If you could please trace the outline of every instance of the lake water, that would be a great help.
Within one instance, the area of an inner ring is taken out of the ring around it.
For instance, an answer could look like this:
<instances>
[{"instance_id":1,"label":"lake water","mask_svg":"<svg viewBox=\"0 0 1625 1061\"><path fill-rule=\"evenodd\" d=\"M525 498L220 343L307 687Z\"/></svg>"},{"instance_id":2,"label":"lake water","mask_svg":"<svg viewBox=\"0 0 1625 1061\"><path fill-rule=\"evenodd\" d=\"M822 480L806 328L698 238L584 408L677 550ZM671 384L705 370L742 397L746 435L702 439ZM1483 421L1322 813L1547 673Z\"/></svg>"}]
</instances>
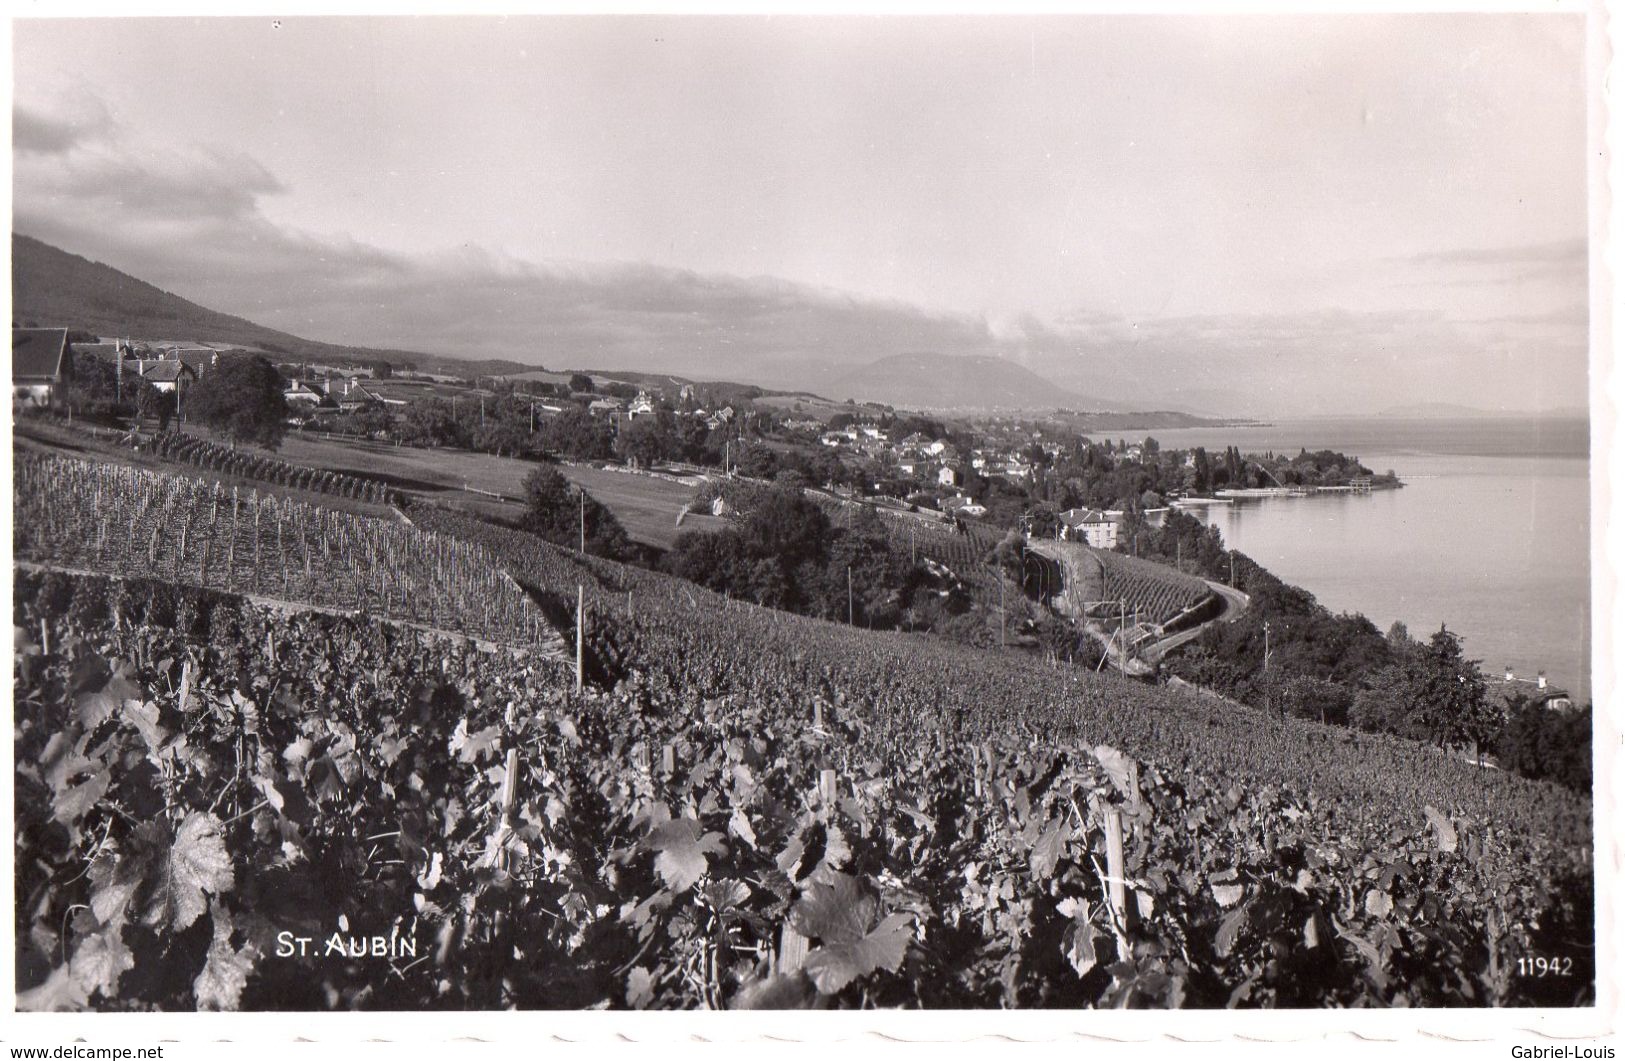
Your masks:
<instances>
[{"instance_id":1,"label":"lake water","mask_svg":"<svg viewBox=\"0 0 1625 1061\"><path fill-rule=\"evenodd\" d=\"M1590 539L1589 426L1585 420L1322 420L1282 422L1254 428L1205 428L1149 432L1166 448L1239 446L1243 453L1330 449L1356 456L1377 473L1393 469L1406 486L1361 496L1334 494L1252 500L1192 512L1220 528L1227 544L1254 558L1287 582L1304 587L1334 612L1361 612L1383 630L1402 620L1415 638L1425 638L1443 623L1463 638L1464 651L1495 678L1509 665L1521 676L1533 677L1537 669L1581 700L1590 698Z\"/></svg>"}]
</instances>

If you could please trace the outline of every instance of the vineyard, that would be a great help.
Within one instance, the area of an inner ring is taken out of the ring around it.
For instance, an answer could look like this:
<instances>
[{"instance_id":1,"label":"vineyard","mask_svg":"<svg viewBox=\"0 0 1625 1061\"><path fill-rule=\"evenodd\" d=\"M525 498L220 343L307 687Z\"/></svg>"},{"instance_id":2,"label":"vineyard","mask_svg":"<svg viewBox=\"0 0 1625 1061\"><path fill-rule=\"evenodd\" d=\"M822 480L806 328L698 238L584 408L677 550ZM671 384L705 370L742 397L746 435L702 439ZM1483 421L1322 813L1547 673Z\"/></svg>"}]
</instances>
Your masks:
<instances>
[{"instance_id":1,"label":"vineyard","mask_svg":"<svg viewBox=\"0 0 1625 1061\"><path fill-rule=\"evenodd\" d=\"M895 702L839 673L827 695L783 687L784 669L736 666L734 690L710 689L680 656L609 691L573 693L558 663L453 648L357 618L265 611L228 596L189 590L206 635L173 631L163 585L133 582L123 623L112 620L109 579L23 573L16 594L17 929L19 1005L26 1009L987 1006L1219 1006L1572 1004L1591 997L1586 846L1562 830L1581 824L1579 804L1549 819L1552 831L1415 801L1418 790L1388 792L1407 809L1393 815L1289 786L1260 786L1222 772L1141 761L1105 745L1013 734L981 740L894 716L905 698L928 703L928 690L901 689ZM1570 954L1573 976L1561 982L1516 976L1519 955ZM1327 752L1337 789L1359 785L1355 755ZM1562 797L1524 785L1528 815L1551 814ZM754 626L749 609L688 629Z\"/></svg>"},{"instance_id":2,"label":"vineyard","mask_svg":"<svg viewBox=\"0 0 1625 1061\"><path fill-rule=\"evenodd\" d=\"M305 467L265 455L232 449L194 436L172 430L135 444L161 459L189 464L202 470L265 482L271 485L313 491L330 495L381 504L400 504L400 495L379 481L344 473Z\"/></svg>"},{"instance_id":3,"label":"vineyard","mask_svg":"<svg viewBox=\"0 0 1625 1061\"><path fill-rule=\"evenodd\" d=\"M50 565L116 574L137 573L166 581L332 609L355 610L488 640L522 645L556 644L559 636L524 594L478 547L450 537L425 534L399 522L358 516L270 494L229 489L190 478L113 465L19 454L14 463L14 558Z\"/></svg>"},{"instance_id":4,"label":"vineyard","mask_svg":"<svg viewBox=\"0 0 1625 1061\"><path fill-rule=\"evenodd\" d=\"M1590 806L1565 790L1480 770L1428 746L1237 710L1183 693L909 634L876 634L729 601L679 580L574 552L431 506L410 509L413 525L334 526L357 578L404 579L407 541L434 543L501 586L512 576L553 624L571 622L581 599L589 686L577 694L568 664L533 653L488 653L360 616L269 610L223 593L217 562L164 568L151 527L200 536L209 522L228 523L239 554L276 540L219 494L150 474L61 462L19 462L16 484L18 550L63 566L148 572L163 582L19 571L15 591L18 992L24 1008L179 1009L1165 1006L1576 1005L1594 997ZM282 562L228 566L235 591L291 573ZM1565 978L1520 976L1518 958L1562 956ZM364 590L367 609L387 615L397 597ZM390 532L383 565L362 538Z\"/></svg>"},{"instance_id":5,"label":"vineyard","mask_svg":"<svg viewBox=\"0 0 1625 1061\"><path fill-rule=\"evenodd\" d=\"M1104 599L1113 602L1122 601L1128 611L1138 613L1143 622L1164 623L1212 596L1212 590L1201 579L1187 575L1167 565L1105 550L1091 550L1104 566Z\"/></svg>"}]
</instances>

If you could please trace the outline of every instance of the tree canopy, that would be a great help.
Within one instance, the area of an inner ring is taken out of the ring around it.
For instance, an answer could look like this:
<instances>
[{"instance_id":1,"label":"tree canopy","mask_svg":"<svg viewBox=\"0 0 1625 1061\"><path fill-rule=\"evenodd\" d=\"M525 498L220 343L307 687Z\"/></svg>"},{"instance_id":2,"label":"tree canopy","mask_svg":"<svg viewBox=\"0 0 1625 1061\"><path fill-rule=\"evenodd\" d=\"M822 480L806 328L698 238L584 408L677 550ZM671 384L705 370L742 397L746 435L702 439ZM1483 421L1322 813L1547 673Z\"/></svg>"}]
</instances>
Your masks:
<instances>
[{"instance_id":1,"label":"tree canopy","mask_svg":"<svg viewBox=\"0 0 1625 1061\"><path fill-rule=\"evenodd\" d=\"M555 468L543 466L532 472L524 482L526 510L519 526L555 544L575 548L580 546L584 519L586 551L592 554L619 559L630 557L635 549L623 526L610 510L570 482Z\"/></svg>"},{"instance_id":2,"label":"tree canopy","mask_svg":"<svg viewBox=\"0 0 1625 1061\"><path fill-rule=\"evenodd\" d=\"M234 442L256 444L275 450L285 434L287 413L282 378L272 363L262 356L247 355L223 359L188 390L183 403L183 414L218 430Z\"/></svg>"}]
</instances>

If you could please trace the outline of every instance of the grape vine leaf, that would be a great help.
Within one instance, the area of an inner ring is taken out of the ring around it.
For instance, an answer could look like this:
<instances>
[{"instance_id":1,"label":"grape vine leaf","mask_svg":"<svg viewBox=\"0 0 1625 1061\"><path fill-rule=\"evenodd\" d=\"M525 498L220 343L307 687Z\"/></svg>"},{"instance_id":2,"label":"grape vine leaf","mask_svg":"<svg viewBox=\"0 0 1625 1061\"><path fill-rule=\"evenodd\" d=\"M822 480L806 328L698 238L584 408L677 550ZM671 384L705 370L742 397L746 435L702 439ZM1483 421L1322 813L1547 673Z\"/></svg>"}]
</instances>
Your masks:
<instances>
[{"instance_id":1,"label":"grape vine leaf","mask_svg":"<svg viewBox=\"0 0 1625 1061\"><path fill-rule=\"evenodd\" d=\"M674 892L682 892L693 886L706 871L708 865L707 854L722 854L726 849L722 833L704 832L700 822L689 817L671 820L654 827L646 839L646 847L656 852L655 869L667 886Z\"/></svg>"},{"instance_id":2,"label":"grape vine leaf","mask_svg":"<svg viewBox=\"0 0 1625 1061\"><path fill-rule=\"evenodd\" d=\"M822 994L831 995L837 993L853 980L877 970L895 971L901 964L912 936L913 915L905 913L894 913L881 921L873 930L850 942L826 943L807 955L803 968Z\"/></svg>"},{"instance_id":3,"label":"grape vine leaf","mask_svg":"<svg viewBox=\"0 0 1625 1061\"><path fill-rule=\"evenodd\" d=\"M1094 944L1090 904L1086 898L1068 897L1057 903L1057 912L1071 921L1063 933L1061 948L1063 955L1073 967L1079 977L1083 977L1097 964L1098 958Z\"/></svg>"},{"instance_id":4,"label":"grape vine leaf","mask_svg":"<svg viewBox=\"0 0 1625 1061\"><path fill-rule=\"evenodd\" d=\"M119 918L114 922L83 938L77 947L69 963L74 979L89 993L100 992L103 997L111 999L116 996L118 982L122 975L134 966L134 956L122 939L123 919Z\"/></svg>"},{"instance_id":5,"label":"grape vine leaf","mask_svg":"<svg viewBox=\"0 0 1625 1061\"><path fill-rule=\"evenodd\" d=\"M230 890L234 883L233 867L223 839L221 822L211 814L194 811L187 816L177 831L173 842L157 863L157 875L144 919L149 925L169 921L176 930L186 929L209 908L204 894L219 894Z\"/></svg>"},{"instance_id":6,"label":"grape vine leaf","mask_svg":"<svg viewBox=\"0 0 1625 1061\"><path fill-rule=\"evenodd\" d=\"M134 700L126 700L122 707L122 715L138 730L150 749L154 754L158 753L169 736L169 731L159 724L160 712L158 705Z\"/></svg>"},{"instance_id":7,"label":"grape vine leaf","mask_svg":"<svg viewBox=\"0 0 1625 1061\"><path fill-rule=\"evenodd\" d=\"M845 873L833 872L825 879L816 881L807 888L790 913L790 926L801 935L828 943L854 942L864 936L873 920L878 904L876 897L856 878Z\"/></svg>"},{"instance_id":8,"label":"grape vine leaf","mask_svg":"<svg viewBox=\"0 0 1625 1061\"><path fill-rule=\"evenodd\" d=\"M1093 753L1107 773L1116 789L1131 803L1137 803L1141 800L1138 788L1134 782L1135 762L1129 756L1107 745L1099 745L1093 748Z\"/></svg>"},{"instance_id":9,"label":"grape vine leaf","mask_svg":"<svg viewBox=\"0 0 1625 1061\"><path fill-rule=\"evenodd\" d=\"M1214 951L1221 958L1228 957L1234 945L1236 938L1251 912L1251 904L1246 904L1230 912L1221 923L1214 940Z\"/></svg>"},{"instance_id":10,"label":"grape vine leaf","mask_svg":"<svg viewBox=\"0 0 1625 1061\"><path fill-rule=\"evenodd\" d=\"M259 951L251 943L240 949L233 948L231 941L233 922L228 911L218 903L212 903L213 938L204 967L194 980L193 987L198 1010L237 1010Z\"/></svg>"},{"instance_id":11,"label":"grape vine leaf","mask_svg":"<svg viewBox=\"0 0 1625 1061\"><path fill-rule=\"evenodd\" d=\"M1095 966L1098 960L1094 944L1092 925L1085 921L1076 921L1067 927L1063 935L1062 950L1064 956L1080 978L1088 974Z\"/></svg>"},{"instance_id":12,"label":"grape vine leaf","mask_svg":"<svg viewBox=\"0 0 1625 1061\"><path fill-rule=\"evenodd\" d=\"M653 1000L653 978L649 971L642 967L636 967L627 975L626 1000L628 1006L634 1009L645 1009Z\"/></svg>"},{"instance_id":13,"label":"grape vine leaf","mask_svg":"<svg viewBox=\"0 0 1625 1061\"><path fill-rule=\"evenodd\" d=\"M129 679L127 664L113 672L109 679L100 689L82 694L76 698L76 712L81 723L90 731L115 714L127 700L139 701L143 694L141 686Z\"/></svg>"},{"instance_id":14,"label":"grape vine leaf","mask_svg":"<svg viewBox=\"0 0 1625 1061\"><path fill-rule=\"evenodd\" d=\"M1424 806L1424 813L1434 833L1440 852L1451 853L1457 851L1458 839L1456 828L1449 817L1432 806Z\"/></svg>"},{"instance_id":15,"label":"grape vine leaf","mask_svg":"<svg viewBox=\"0 0 1625 1061\"><path fill-rule=\"evenodd\" d=\"M728 830L730 834L743 841L753 849L757 846L757 839L754 829L742 808L736 806L733 810L729 821Z\"/></svg>"},{"instance_id":16,"label":"grape vine leaf","mask_svg":"<svg viewBox=\"0 0 1625 1061\"><path fill-rule=\"evenodd\" d=\"M52 801L54 819L71 829L75 828L78 822L107 792L111 783L110 772L104 767L79 784L63 789L56 794Z\"/></svg>"},{"instance_id":17,"label":"grape vine leaf","mask_svg":"<svg viewBox=\"0 0 1625 1061\"><path fill-rule=\"evenodd\" d=\"M17 1009L21 1011L36 1012L74 1011L83 1009L88 1002L88 991L73 974L69 965L64 965L53 970L47 979L35 988L18 993L16 997Z\"/></svg>"},{"instance_id":18,"label":"grape vine leaf","mask_svg":"<svg viewBox=\"0 0 1625 1061\"><path fill-rule=\"evenodd\" d=\"M1037 880L1047 880L1052 876L1064 846L1061 818L1051 820L1043 830L1032 848L1030 862L1032 876Z\"/></svg>"},{"instance_id":19,"label":"grape vine leaf","mask_svg":"<svg viewBox=\"0 0 1625 1061\"><path fill-rule=\"evenodd\" d=\"M731 1010L779 1010L812 1008L817 1001L819 996L813 984L804 973L799 970L791 974L775 975L744 985L728 1005Z\"/></svg>"}]
</instances>

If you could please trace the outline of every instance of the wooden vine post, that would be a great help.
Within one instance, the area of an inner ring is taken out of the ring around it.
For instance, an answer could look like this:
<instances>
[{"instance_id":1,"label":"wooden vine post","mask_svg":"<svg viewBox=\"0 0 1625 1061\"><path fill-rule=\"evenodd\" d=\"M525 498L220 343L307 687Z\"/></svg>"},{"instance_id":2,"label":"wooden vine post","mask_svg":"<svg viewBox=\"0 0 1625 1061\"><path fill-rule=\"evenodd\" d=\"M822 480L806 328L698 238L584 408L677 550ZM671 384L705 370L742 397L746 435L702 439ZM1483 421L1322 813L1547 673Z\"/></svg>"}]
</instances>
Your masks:
<instances>
[{"instance_id":1,"label":"wooden vine post","mask_svg":"<svg viewBox=\"0 0 1625 1061\"><path fill-rule=\"evenodd\" d=\"M826 813L835 806L838 795L838 782L836 770L826 768L821 771L819 788L821 796L826 808Z\"/></svg>"},{"instance_id":2,"label":"wooden vine post","mask_svg":"<svg viewBox=\"0 0 1625 1061\"><path fill-rule=\"evenodd\" d=\"M578 607L577 614L576 647L575 689L579 694L584 688L584 585L578 582Z\"/></svg>"},{"instance_id":3,"label":"wooden vine post","mask_svg":"<svg viewBox=\"0 0 1625 1061\"><path fill-rule=\"evenodd\" d=\"M501 825L512 829L517 795L518 753L517 748L510 748L507 752L505 763L505 771L500 801Z\"/></svg>"},{"instance_id":4,"label":"wooden vine post","mask_svg":"<svg viewBox=\"0 0 1625 1061\"><path fill-rule=\"evenodd\" d=\"M1105 812L1104 828L1107 845L1108 898L1113 912L1113 927L1117 940L1120 957L1126 960L1131 956L1126 932L1127 916L1126 885L1122 818L1117 806L1108 806Z\"/></svg>"}]
</instances>

